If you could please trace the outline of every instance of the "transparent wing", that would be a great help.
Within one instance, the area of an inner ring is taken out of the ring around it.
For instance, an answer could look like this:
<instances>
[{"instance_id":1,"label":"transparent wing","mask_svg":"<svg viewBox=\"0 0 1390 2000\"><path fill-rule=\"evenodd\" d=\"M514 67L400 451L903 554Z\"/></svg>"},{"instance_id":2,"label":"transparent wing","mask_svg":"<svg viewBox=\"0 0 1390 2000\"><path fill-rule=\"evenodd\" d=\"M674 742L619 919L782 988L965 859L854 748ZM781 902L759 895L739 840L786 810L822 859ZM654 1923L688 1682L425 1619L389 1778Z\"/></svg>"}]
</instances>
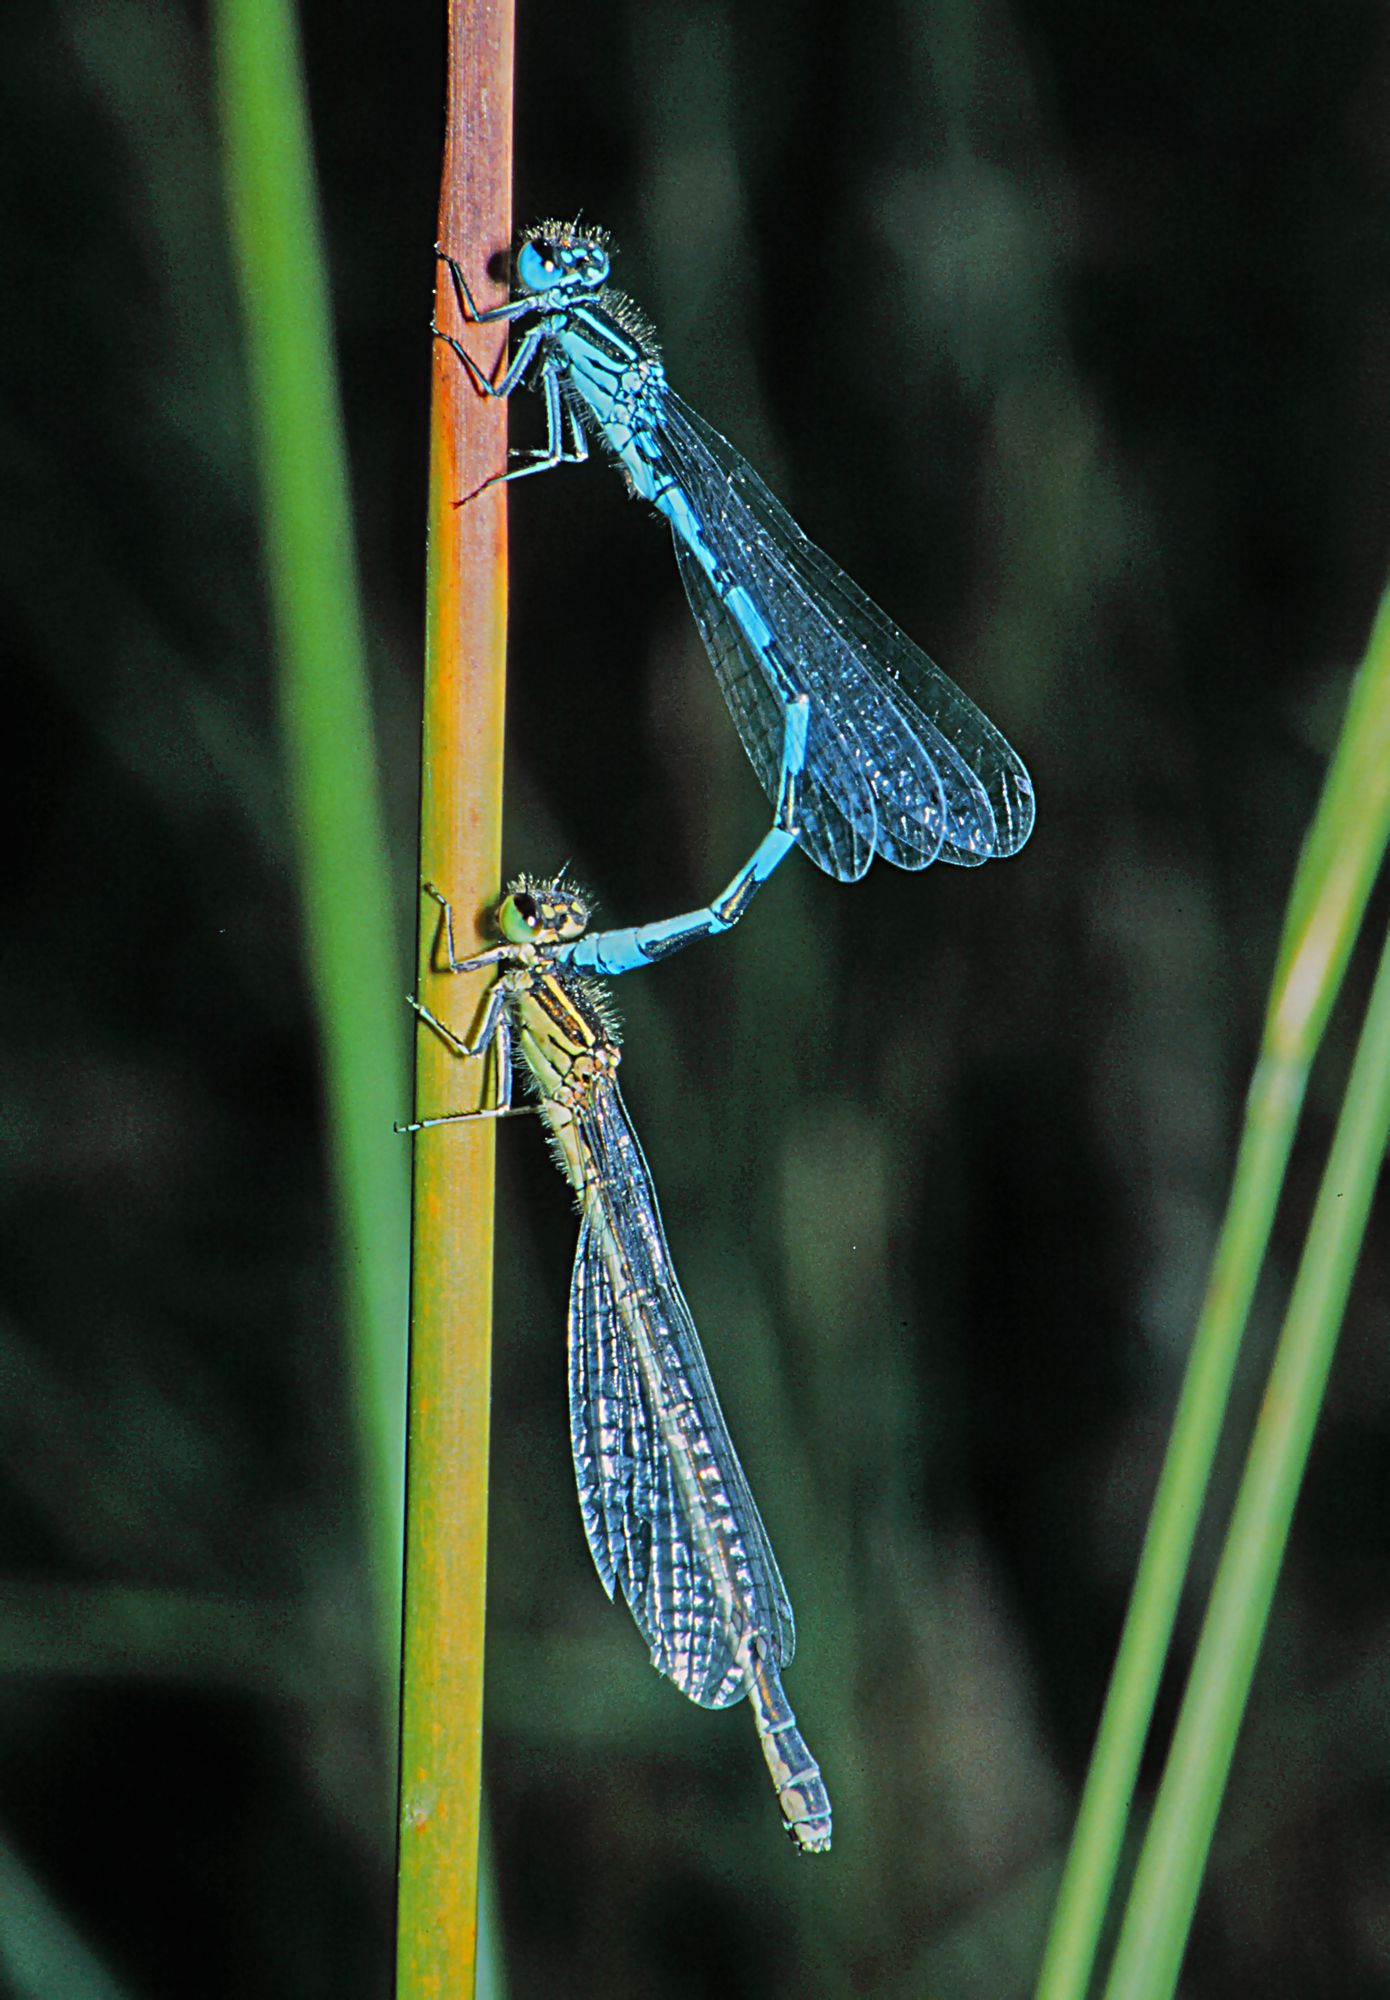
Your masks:
<instances>
[{"instance_id":1,"label":"transparent wing","mask_svg":"<svg viewBox=\"0 0 1390 2000\"><path fill-rule=\"evenodd\" d=\"M1029 837L1035 815L1032 785L1022 760L968 696L809 539L737 451L668 389L657 429L662 456L699 517L722 573L716 586L677 536L677 555L687 592L736 724L763 783L773 793L783 700L775 684L778 669L812 699L810 751L802 798L807 852L833 875L852 877L864 842L901 866L918 869L938 857L965 866L1015 853ZM763 659L721 601L721 590L741 585L776 641L777 662ZM872 816L864 810L865 792L875 801Z\"/></svg>"},{"instance_id":2,"label":"transparent wing","mask_svg":"<svg viewBox=\"0 0 1390 2000\"><path fill-rule=\"evenodd\" d=\"M797 787L798 842L816 863L837 879L853 882L864 875L880 842L879 810L867 771L867 750L846 714L832 720L822 703L815 705L809 721L805 765ZM771 680L768 660L755 648L729 612L695 556L679 535L673 535L677 563L695 619L743 744L769 798L777 798L783 738L783 706ZM933 857L914 853L909 866L920 866Z\"/></svg>"},{"instance_id":3,"label":"transparent wing","mask_svg":"<svg viewBox=\"0 0 1390 2000\"><path fill-rule=\"evenodd\" d=\"M571 1434L582 1515L595 1564L609 1594L619 1585L659 1670L701 1706L723 1707L747 1693L749 1635L762 1635L779 1666L791 1661L796 1643L793 1615L770 1543L725 1425L694 1324L673 1269L649 1170L615 1083L604 1082L574 1109L575 1122L590 1169L583 1201L583 1220L572 1281L569 1330Z\"/></svg>"},{"instance_id":4,"label":"transparent wing","mask_svg":"<svg viewBox=\"0 0 1390 2000\"><path fill-rule=\"evenodd\" d=\"M583 1219L572 1278L570 1308L570 1420L573 1460L586 1536L603 1585L611 1599L616 1585L630 1604L640 1601L646 1591L650 1562L651 1470L655 1461L647 1421L647 1409L635 1372L635 1360L615 1308L609 1268L587 1218Z\"/></svg>"}]
</instances>

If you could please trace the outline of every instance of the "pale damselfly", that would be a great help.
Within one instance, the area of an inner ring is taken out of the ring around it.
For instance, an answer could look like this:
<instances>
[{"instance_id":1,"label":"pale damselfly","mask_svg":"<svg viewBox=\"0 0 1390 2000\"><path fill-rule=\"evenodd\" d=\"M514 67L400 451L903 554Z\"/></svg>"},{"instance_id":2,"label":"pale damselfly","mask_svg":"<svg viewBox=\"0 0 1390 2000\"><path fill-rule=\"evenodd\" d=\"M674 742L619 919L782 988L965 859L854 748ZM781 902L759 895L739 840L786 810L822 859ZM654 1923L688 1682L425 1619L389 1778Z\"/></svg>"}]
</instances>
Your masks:
<instances>
[{"instance_id":1,"label":"pale damselfly","mask_svg":"<svg viewBox=\"0 0 1390 2000\"><path fill-rule=\"evenodd\" d=\"M627 296L609 284L609 238L593 226L546 221L524 234L515 260L516 295L504 304L480 311L458 262L444 254L465 322L518 322L520 344L494 380L453 336L441 333L481 393L502 398L527 381L545 397L547 444L487 486L588 458L587 426L617 460L632 493L651 502L670 524L680 574L719 683L750 760L770 799L778 790L786 710L802 695L810 702L797 840L819 867L841 880L859 879L876 853L909 870L940 859L968 867L1016 853L1029 837L1035 812L1032 782L1020 758L986 716L798 526L738 452L670 389L652 328Z\"/></svg>"},{"instance_id":2,"label":"pale damselfly","mask_svg":"<svg viewBox=\"0 0 1390 2000\"><path fill-rule=\"evenodd\" d=\"M414 999L416 1010L458 1056L473 1058L494 1050L497 1104L483 1111L422 1119L404 1130L512 1112L513 1053L520 1057L559 1164L574 1190L582 1221L570 1287L568 1339L571 1443L581 1511L592 1558L609 1597L620 1587L657 1669L696 1704L719 1709L747 1697L788 1831L801 1852L821 1852L831 1845L831 1806L818 1766L800 1732L780 1679L796 1648L793 1612L764 1526L725 1424L694 1322L673 1268L651 1174L617 1085L618 1029L606 989L586 968L615 972L639 965L735 922L760 883L759 856L779 858L792 838L790 787L783 785L775 831L715 903L689 917L630 930L590 933L590 902L565 879L516 881L495 912L503 942L466 959L456 958L448 899L426 885L443 910L433 959L440 972L497 968L476 1036L467 1042Z\"/></svg>"}]
</instances>

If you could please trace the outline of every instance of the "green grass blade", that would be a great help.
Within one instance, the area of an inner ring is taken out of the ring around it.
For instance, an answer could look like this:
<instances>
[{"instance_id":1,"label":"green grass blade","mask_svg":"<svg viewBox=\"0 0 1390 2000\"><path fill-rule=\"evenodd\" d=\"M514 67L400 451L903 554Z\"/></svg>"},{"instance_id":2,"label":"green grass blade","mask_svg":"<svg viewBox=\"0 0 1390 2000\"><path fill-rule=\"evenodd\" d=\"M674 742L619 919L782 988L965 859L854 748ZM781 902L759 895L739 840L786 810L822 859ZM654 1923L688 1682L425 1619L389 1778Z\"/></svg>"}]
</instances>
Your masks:
<instances>
[{"instance_id":1,"label":"green grass blade","mask_svg":"<svg viewBox=\"0 0 1390 2000\"><path fill-rule=\"evenodd\" d=\"M1239 1350L1284 1178L1309 1071L1359 929L1390 830L1390 601L1382 603L1293 885L1229 1200L1163 1467L1041 1969L1037 2000L1079 2000L1087 1991L1143 1751L1224 1417Z\"/></svg>"},{"instance_id":2,"label":"green grass blade","mask_svg":"<svg viewBox=\"0 0 1390 2000\"><path fill-rule=\"evenodd\" d=\"M281 711L298 848L309 973L319 1021L352 1350L353 1387L383 1659L392 1684L399 1637L408 1153L391 1128L409 1096L399 962L390 917L387 852L382 822L325 269L296 27L289 0L217 0L213 10L227 196L242 299L254 423L262 484L264 544L276 640Z\"/></svg>"},{"instance_id":3,"label":"green grass blade","mask_svg":"<svg viewBox=\"0 0 1390 2000\"><path fill-rule=\"evenodd\" d=\"M1160 2000L1173 1992L1299 1492L1390 1127L1390 942L1388 937L1216 1578L1156 1805L1135 1873L1107 1993L1111 2000Z\"/></svg>"}]
</instances>

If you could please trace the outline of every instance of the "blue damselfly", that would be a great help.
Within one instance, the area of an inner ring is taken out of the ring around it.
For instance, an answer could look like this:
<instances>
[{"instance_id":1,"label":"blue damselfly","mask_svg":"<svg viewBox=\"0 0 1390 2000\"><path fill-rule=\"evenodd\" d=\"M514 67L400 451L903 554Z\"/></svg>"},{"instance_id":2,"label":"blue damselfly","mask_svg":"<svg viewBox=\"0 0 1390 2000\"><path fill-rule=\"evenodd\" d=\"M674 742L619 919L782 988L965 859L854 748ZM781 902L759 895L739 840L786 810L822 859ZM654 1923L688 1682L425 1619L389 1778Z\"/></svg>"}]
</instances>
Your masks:
<instances>
[{"instance_id":1,"label":"blue damselfly","mask_svg":"<svg viewBox=\"0 0 1390 2000\"><path fill-rule=\"evenodd\" d=\"M876 852L910 870L940 859L969 867L1019 851L1035 819L1033 787L1021 759L976 705L806 536L738 452L670 389L652 328L627 296L609 284L610 252L606 233L593 227L548 221L525 233L516 258L516 296L500 306L478 310L460 265L448 258L461 313L472 323L516 322L521 336L515 355L494 377L479 367L456 338L442 333L481 393L505 397L525 381L541 390L546 407L547 445L497 479L512 480L587 458L590 429L615 457L633 494L651 502L671 526L680 572L704 643L745 748L769 797L777 795L788 708L803 695L810 705L796 839L819 866L841 880L860 878Z\"/></svg>"}]
</instances>

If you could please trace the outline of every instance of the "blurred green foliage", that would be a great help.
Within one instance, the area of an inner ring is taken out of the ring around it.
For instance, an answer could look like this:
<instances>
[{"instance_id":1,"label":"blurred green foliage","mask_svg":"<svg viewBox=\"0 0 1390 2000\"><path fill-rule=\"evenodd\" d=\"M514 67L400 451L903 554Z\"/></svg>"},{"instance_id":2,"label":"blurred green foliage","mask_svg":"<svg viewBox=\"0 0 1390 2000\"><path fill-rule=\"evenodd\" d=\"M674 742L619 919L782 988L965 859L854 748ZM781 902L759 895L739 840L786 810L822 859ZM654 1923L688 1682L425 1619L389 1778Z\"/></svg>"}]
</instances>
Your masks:
<instances>
[{"instance_id":1,"label":"blurred green foliage","mask_svg":"<svg viewBox=\"0 0 1390 2000\"><path fill-rule=\"evenodd\" d=\"M574 1215L533 1130L502 1133L488 1783L501 1919L515 1993L1002 1995L1031 1981L1216 1230L1293 864L1386 568L1390 329L1384 28L1379 10L892 7L861 14L600 2L521 16L517 218L583 208L617 232L620 280L656 318L675 385L745 450L812 532L994 715L1033 766L1041 807L1033 843L1008 867L833 885L793 858L735 939L624 985L625 1082L728 1417L787 1575L802 1640L787 1686L836 1800L836 1854L815 1870L785 1849L746 1717L701 1715L657 1680L586 1558L568 1461L562 1337ZM70 1995L378 1995L390 1972L385 1758L319 1072L275 693L245 372L220 192L206 19L155 0L68 0L4 14L0 93L11 162L0 388L4 630L19 718L6 912L3 1383L3 1833ZM1185 1973L1190 1995L1371 1994L1390 1979L1385 1576L1388 1266L1373 1222ZM621 923L699 903L755 841L766 813L701 656L663 534L594 466L516 492L508 865L574 868ZM411 921L425 430L442 23L349 1L302 15L401 936ZM1314 1081L1249 1365L1269 1351L1372 968L1361 956ZM1238 1377L1228 1493L1259 1377Z\"/></svg>"},{"instance_id":2,"label":"blurred green foliage","mask_svg":"<svg viewBox=\"0 0 1390 2000\"><path fill-rule=\"evenodd\" d=\"M409 1087L404 1018L394 992L400 945L392 920L389 873L347 473L347 451L296 17L292 0L216 0L214 19L222 157L231 245L237 266L260 483L263 554L272 618L286 781L296 838L306 970L315 1000L372 1583L381 1633L383 1690L393 1711L401 1632L409 1159L392 1126Z\"/></svg>"}]
</instances>

